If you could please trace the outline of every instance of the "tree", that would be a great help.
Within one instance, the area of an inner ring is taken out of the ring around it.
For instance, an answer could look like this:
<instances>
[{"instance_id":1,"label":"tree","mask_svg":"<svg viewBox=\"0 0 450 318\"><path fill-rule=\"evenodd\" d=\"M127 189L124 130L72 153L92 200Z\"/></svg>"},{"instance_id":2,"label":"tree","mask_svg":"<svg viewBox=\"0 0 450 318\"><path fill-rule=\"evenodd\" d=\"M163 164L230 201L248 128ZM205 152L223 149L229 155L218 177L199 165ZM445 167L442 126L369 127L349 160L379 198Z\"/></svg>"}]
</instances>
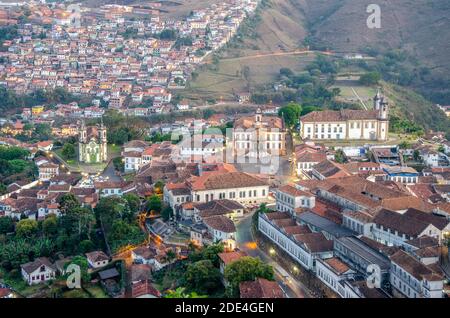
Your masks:
<instances>
[{"instance_id":1,"label":"tree","mask_svg":"<svg viewBox=\"0 0 450 318\"><path fill-rule=\"evenodd\" d=\"M58 221L56 215L50 215L44 220L42 224L43 232L47 235L53 235L57 232L58 228Z\"/></svg>"},{"instance_id":2,"label":"tree","mask_svg":"<svg viewBox=\"0 0 450 318\"><path fill-rule=\"evenodd\" d=\"M28 238L32 236L37 233L38 227L38 225L37 221L29 219L23 219L18 222L16 226L16 233L18 237L24 238Z\"/></svg>"},{"instance_id":3,"label":"tree","mask_svg":"<svg viewBox=\"0 0 450 318\"><path fill-rule=\"evenodd\" d=\"M153 194L148 199L146 203L146 209L149 211L154 211L158 213L161 212L162 206L162 202L160 196Z\"/></svg>"},{"instance_id":4,"label":"tree","mask_svg":"<svg viewBox=\"0 0 450 318\"><path fill-rule=\"evenodd\" d=\"M52 134L51 126L48 124L39 123L35 125L34 133L36 138L43 140L49 140Z\"/></svg>"},{"instance_id":5,"label":"tree","mask_svg":"<svg viewBox=\"0 0 450 318\"><path fill-rule=\"evenodd\" d=\"M224 251L224 247L222 243L216 243L211 245L207 246L200 250L194 252L189 255L189 258L191 262L196 262L202 260L210 260L215 267L219 267L219 264L220 260L218 254L222 253Z\"/></svg>"},{"instance_id":6,"label":"tree","mask_svg":"<svg viewBox=\"0 0 450 318\"><path fill-rule=\"evenodd\" d=\"M291 128L297 124L302 111L302 107L298 104L292 102L287 105L281 108L280 109L278 115L284 119L286 125L290 128Z\"/></svg>"},{"instance_id":7,"label":"tree","mask_svg":"<svg viewBox=\"0 0 450 318\"><path fill-rule=\"evenodd\" d=\"M214 267L213 263L209 260L202 260L188 265L186 272L184 276L186 284L189 289L194 290L200 293L209 294L214 291L218 289L221 285L220 278L222 277L218 268Z\"/></svg>"},{"instance_id":8,"label":"tree","mask_svg":"<svg viewBox=\"0 0 450 318\"><path fill-rule=\"evenodd\" d=\"M118 172L123 172L124 170L124 162L123 158L119 157L117 157L113 159L113 163L115 170L120 171Z\"/></svg>"},{"instance_id":9,"label":"tree","mask_svg":"<svg viewBox=\"0 0 450 318\"><path fill-rule=\"evenodd\" d=\"M335 161L338 163L342 163L340 164L347 162L347 158L343 150L342 149L338 149L335 154Z\"/></svg>"},{"instance_id":10,"label":"tree","mask_svg":"<svg viewBox=\"0 0 450 318\"><path fill-rule=\"evenodd\" d=\"M5 217L0 217L0 234L6 234L11 232L14 231L14 223L11 217L9 217L3 216Z\"/></svg>"},{"instance_id":11,"label":"tree","mask_svg":"<svg viewBox=\"0 0 450 318\"><path fill-rule=\"evenodd\" d=\"M95 245L92 241L88 240L84 240L80 242L79 247L79 251L82 253L86 253L94 250L95 246Z\"/></svg>"},{"instance_id":12,"label":"tree","mask_svg":"<svg viewBox=\"0 0 450 318\"><path fill-rule=\"evenodd\" d=\"M422 161L421 160L421 156L420 153L417 149L413 151L413 159L418 162Z\"/></svg>"},{"instance_id":13,"label":"tree","mask_svg":"<svg viewBox=\"0 0 450 318\"><path fill-rule=\"evenodd\" d=\"M208 119L215 113L214 110L213 110L209 108L205 109L203 111L203 119Z\"/></svg>"},{"instance_id":14,"label":"tree","mask_svg":"<svg viewBox=\"0 0 450 318\"><path fill-rule=\"evenodd\" d=\"M273 268L269 265L263 263L259 258L255 258L247 256L245 256L231 263L226 266L224 276L228 283L229 281L229 288L227 292L229 296L236 297L239 295L239 283L246 281L253 281L257 278L264 278L270 280L274 280L274 273Z\"/></svg>"},{"instance_id":15,"label":"tree","mask_svg":"<svg viewBox=\"0 0 450 318\"><path fill-rule=\"evenodd\" d=\"M62 213L66 213L70 210L72 210L81 206L80 202L78 200L75 195L71 193L67 193L62 196L59 202L60 206L60 209Z\"/></svg>"},{"instance_id":16,"label":"tree","mask_svg":"<svg viewBox=\"0 0 450 318\"><path fill-rule=\"evenodd\" d=\"M360 76L359 83L360 84L369 86L378 84L381 78L380 74L377 72L368 72L370 73L366 73Z\"/></svg>"},{"instance_id":17,"label":"tree","mask_svg":"<svg viewBox=\"0 0 450 318\"><path fill-rule=\"evenodd\" d=\"M175 290L169 290L167 294L163 297L168 298L207 298L207 296L205 295L199 295L195 292L187 293L185 292L186 288L180 287L179 287Z\"/></svg>"},{"instance_id":18,"label":"tree","mask_svg":"<svg viewBox=\"0 0 450 318\"><path fill-rule=\"evenodd\" d=\"M141 203L139 198L136 194L130 193L126 193L128 194L123 195L123 199L124 199L127 201L131 214L135 215L135 214L139 212L140 207Z\"/></svg>"},{"instance_id":19,"label":"tree","mask_svg":"<svg viewBox=\"0 0 450 318\"><path fill-rule=\"evenodd\" d=\"M143 242L145 238L144 234L138 226L133 224L130 224L123 220L115 220L112 225L111 230L107 232L108 241L111 246L112 250L114 251L118 249L123 246L131 244L139 244Z\"/></svg>"},{"instance_id":20,"label":"tree","mask_svg":"<svg viewBox=\"0 0 450 318\"><path fill-rule=\"evenodd\" d=\"M129 208L127 202L122 197L112 196L103 198L99 201L94 210L97 218L101 223L105 232L105 233L109 233L114 221L124 218L128 219L130 214Z\"/></svg>"},{"instance_id":21,"label":"tree","mask_svg":"<svg viewBox=\"0 0 450 318\"><path fill-rule=\"evenodd\" d=\"M294 75L293 71L289 68L280 68L279 73L281 76L292 77Z\"/></svg>"},{"instance_id":22,"label":"tree","mask_svg":"<svg viewBox=\"0 0 450 318\"><path fill-rule=\"evenodd\" d=\"M173 218L173 209L168 205L164 207L161 212L161 217L162 217L164 221L168 221L172 216Z\"/></svg>"},{"instance_id":23,"label":"tree","mask_svg":"<svg viewBox=\"0 0 450 318\"><path fill-rule=\"evenodd\" d=\"M76 151L75 146L71 143L65 143L62 149L62 155L63 155L65 159L72 159L76 158Z\"/></svg>"},{"instance_id":24,"label":"tree","mask_svg":"<svg viewBox=\"0 0 450 318\"><path fill-rule=\"evenodd\" d=\"M160 39L169 40L175 40L177 35L177 32L175 30L171 29L164 29L160 34L159 32L159 37Z\"/></svg>"},{"instance_id":25,"label":"tree","mask_svg":"<svg viewBox=\"0 0 450 318\"><path fill-rule=\"evenodd\" d=\"M67 269L70 264L74 264L79 266L80 267L81 281L84 283L86 283L90 281L90 275L88 272L89 265L87 260L85 257L81 256L75 256L71 261L64 265L65 269Z\"/></svg>"},{"instance_id":26,"label":"tree","mask_svg":"<svg viewBox=\"0 0 450 318\"><path fill-rule=\"evenodd\" d=\"M164 187L165 185L163 181L162 180L158 180L154 185L153 187L155 192L155 193L160 194L164 193L163 192Z\"/></svg>"},{"instance_id":27,"label":"tree","mask_svg":"<svg viewBox=\"0 0 450 318\"><path fill-rule=\"evenodd\" d=\"M176 258L176 254L171 248L168 252L167 250L166 257L166 259L169 264L171 264Z\"/></svg>"}]
</instances>

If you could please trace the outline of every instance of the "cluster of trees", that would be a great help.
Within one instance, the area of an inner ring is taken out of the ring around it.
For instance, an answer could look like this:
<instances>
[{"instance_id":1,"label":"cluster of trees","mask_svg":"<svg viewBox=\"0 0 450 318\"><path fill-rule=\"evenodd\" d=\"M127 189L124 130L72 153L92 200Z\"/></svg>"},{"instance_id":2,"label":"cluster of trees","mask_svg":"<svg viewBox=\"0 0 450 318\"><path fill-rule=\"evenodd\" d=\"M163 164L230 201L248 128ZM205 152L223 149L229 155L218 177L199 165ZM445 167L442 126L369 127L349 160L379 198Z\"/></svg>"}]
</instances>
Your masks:
<instances>
[{"instance_id":1,"label":"cluster of trees","mask_svg":"<svg viewBox=\"0 0 450 318\"><path fill-rule=\"evenodd\" d=\"M180 46L192 46L193 44L192 38L188 36L189 37L178 37L174 45L174 47L178 49L182 47Z\"/></svg>"},{"instance_id":2,"label":"cluster of trees","mask_svg":"<svg viewBox=\"0 0 450 318\"><path fill-rule=\"evenodd\" d=\"M342 149L338 149L335 153L335 161L338 163L344 163L348 162L348 160L343 150Z\"/></svg>"},{"instance_id":3,"label":"cluster of trees","mask_svg":"<svg viewBox=\"0 0 450 318\"><path fill-rule=\"evenodd\" d=\"M74 101L78 101L78 98L77 98L66 90L62 88L56 88L53 90L37 90L29 94L23 95L18 94L11 90L9 90L4 87L0 87L0 110L20 109L26 107L30 107L43 104L69 103Z\"/></svg>"},{"instance_id":4,"label":"cluster of trees","mask_svg":"<svg viewBox=\"0 0 450 318\"><path fill-rule=\"evenodd\" d=\"M6 40L10 40L15 39L18 35L18 26L16 25L7 25L0 28L0 51L3 52L7 49L7 48L3 46L3 42Z\"/></svg>"},{"instance_id":5,"label":"cluster of trees","mask_svg":"<svg viewBox=\"0 0 450 318\"><path fill-rule=\"evenodd\" d=\"M140 198L133 194L127 194L121 197L102 198L94 210L82 206L73 194L65 194L60 200L61 216L50 215L44 220L38 221L26 218L19 220L14 220L9 217L0 217L0 266L14 274L19 275L20 265L33 260L39 256L54 257L59 253L66 255L81 255L87 252L98 249L104 249L106 240L113 252L126 244L138 244L145 240L145 236L138 225L136 217L141 205Z\"/></svg>"},{"instance_id":6,"label":"cluster of trees","mask_svg":"<svg viewBox=\"0 0 450 318\"><path fill-rule=\"evenodd\" d=\"M297 73L288 68L280 68L278 78L283 87L275 91L268 89L254 93L251 98L254 103L265 103L272 102L277 103L296 102L305 105L319 105L323 108L331 108L335 102L335 97L340 94L339 88L328 89L327 87L333 83L335 74L338 69L338 64L334 61L326 57L318 56L314 62L307 66L305 71ZM345 104L341 105L345 107L349 106Z\"/></svg>"},{"instance_id":7,"label":"cluster of trees","mask_svg":"<svg viewBox=\"0 0 450 318\"><path fill-rule=\"evenodd\" d=\"M162 195L164 183L163 185L163 182L161 187L161 181L156 182L154 188L156 193L148 197L146 201L145 206L146 211L153 213L160 214L163 220L167 221L174 216L174 214L173 210L169 205L163 204L161 197Z\"/></svg>"},{"instance_id":8,"label":"cluster of trees","mask_svg":"<svg viewBox=\"0 0 450 318\"><path fill-rule=\"evenodd\" d=\"M37 221L25 218L18 221L7 217L0 218L0 240L3 242L0 245L0 265L7 270L17 274L21 264L31 261L38 257L52 257L59 253L66 255L76 255L85 253L102 247L102 241L96 230L96 219L91 209L82 207L76 198L73 194L66 194L61 198L60 203L62 214L59 218L54 215L49 216L44 220Z\"/></svg>"},{"instance_id":9,"label":"cluster of trees","mask_svg":"<svg viewBox=\"0 0 450 318\"><path fill-rule=\"evenodd\" d=\"M190 263L187 267L184 277L185 285L189 290L202 294L212 295L222 288L221 279L221 275L219 269L220 263L218 254L223 252L223 244L217 243L194 252L190 254L189 259ZM274 276L273 267L264 263L258 258L248 257L244 257L226 266L224 274L225 280L229 283L224 294L228 297L239 297L239 284L244 281L254 280L259 277L273 280Z\"/></svg>"},{"instance_id":10,"label":"cluster of trees","mask_svg":"<svg viewBox=\"0 0 450 318\"><path fill-rule=\"evenodd\" d=\"M62 148L62 156L67 160L71 160L76 159L76 155L77 155L76 151L76 147L74 143L70 142L65 142Z\"/></svg>"},{"instance_id":11,"label":"cluster of trees","mask_svg":"<svg viewBox=\"0 0 450 318\"><path fill-rule=\"evenodd\" d=\"M103 233L107 243L112 251L116 251L122 247L131 244L138 244L143 242L146 238L139 226L137 216L139 212L141 203L139 197L134 194L127 194L121 197L107 197L100 200L94 209L95 216Z\"/></svg>"},{"instance_id":12,"label":"cluster of trees","mask_svg":"<svg viewBox=\"0 0 450 318\"><path fill-rule=\"evenodd\" d=\"M263 278L274 281L274 273L273 268L269 265L264 263L258 258L247 256L239 259L226 266L224 274L225 278L229 284L227 287L226 293L228 297L234 297L234 298L239 296L239 283L246 281L253 281L257 278Z\"/></svg>"},{"instance_id":13,"label":"cluster of trees","mask_svg":"<svg viewBox=\"0 0 450 318\"><path fill-rule=\"evenodd\" d=\"M103 117L103 121L107 129L107 138L109 143L113 144L122 145L127 142L131 140L137 139L141 139L146 132L148 125L145 121L137 117L132 116L132 117L125 116L115 111L108 111L106 115Z\"/></svg>"},{"instance_id":14,"label":"cluster of trees","mask_svg":"<svg viewBox=\"0 0 450 318\"><path fill-rule=\"evenodd\" d=\"M256 278L265 278L269 280L274 280L274 275L273 268L269 265L265 264L258 258L248 257L244 257L228 265L225 269L225 278L229 284L225 290L224 289L221 281L220 264L220 260L218 255L224 251L222 243L216 243L200 249L193 249L187 260L178 262L175 267L170 269L176 272L175 283L179 288L169 291L166 297L171 298L183 298L206 297L205 295L216 297L226 296L227 297L239 297L239 284L244 281L256 280ZM155 278L162 281L168 273L169 269L164 269L156 273Z\"/></svg>"},{"instance_id":15,"label":"cluster of trees","mask_svg":"<svg viewBox=\"0 0 450 318\"><path fill-rule=\"evenodd\" d=\"M381 77L380 73L376 72L369 72L360 76L359 83L359 84L368 86L372 86L378 84L381 79Z\"/></svg>"},{"instance_id":16,"label":"cluster of trees","mask_svg":"<svg viewBox=\"0 0 450 318\"><path fill-rule=\"evenodd\" d=\"M289 128L293 128L299 122L299 118L301 115L302 109L301 105L293 102L292 102L279 109L278 115L282 118L284 119L285 123Z\"/></svg>"},{"instance_id":17,"label":"cluster of trees","mask_svg":"<svg viewBox=\"0 0 450 318\"><path fill-rule=\"evenodd\" d=\"M390 128L391 132L398 133L413 134L418 136L422 136L424 134L424 130L423 127L416 123L408 119L399 117L391 114L390 119Z\"/></svg>"},{"instance_id":18,"label":"cluster of trees","mask_svg":"<svg viewBox=\"0 0 450 318\"><path fill-rule=\"evenodd\" d=\"M26 160L29 155L29 151L25 149L18 147L10 147L0 146L0 194L6 193L6 186L12 182L21 179L33 179L37 173L37 169L35 165L32 161Z\"/></svg>"},{"instance_id":19,"label":"cluster of trees","mask_svg":"<svg viewBox=\"0 0 450 318\"><path fill-rule=\"evenodd\" d=\"M164 29L164 30L160 32L160 33L156 35L156 37L162 40L176 40L177 38L177 31L173 29Z\"/></svg>"}]
</instances>

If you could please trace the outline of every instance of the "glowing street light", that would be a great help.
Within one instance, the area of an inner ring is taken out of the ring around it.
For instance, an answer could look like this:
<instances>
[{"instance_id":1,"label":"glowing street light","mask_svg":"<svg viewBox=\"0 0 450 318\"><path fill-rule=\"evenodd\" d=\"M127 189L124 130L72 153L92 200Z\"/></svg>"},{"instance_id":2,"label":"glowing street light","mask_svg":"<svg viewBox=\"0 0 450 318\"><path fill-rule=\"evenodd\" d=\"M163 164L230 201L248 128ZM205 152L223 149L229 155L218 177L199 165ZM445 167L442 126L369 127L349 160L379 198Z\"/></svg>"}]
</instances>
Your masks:
<instances>
[{"instance_id":1,"label":"glowing street light","mask_svg":"<svg viewBox=\"0 0 450 318\"><path fill-rule=\"evenodd\" d=\"M271 255L275 255L276 253L276 251L272 248L270 248L269 253Z\"/></svg>"}]
</instances>

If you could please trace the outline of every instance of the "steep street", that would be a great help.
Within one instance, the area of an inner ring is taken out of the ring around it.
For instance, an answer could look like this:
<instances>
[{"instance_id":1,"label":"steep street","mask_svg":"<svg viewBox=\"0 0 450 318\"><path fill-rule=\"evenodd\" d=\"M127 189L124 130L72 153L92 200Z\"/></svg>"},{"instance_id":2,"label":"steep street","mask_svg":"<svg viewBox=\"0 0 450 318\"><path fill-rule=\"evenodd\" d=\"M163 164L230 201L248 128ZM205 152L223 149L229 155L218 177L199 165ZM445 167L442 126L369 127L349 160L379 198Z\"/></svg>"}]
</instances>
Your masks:
<instances>
[{"instance_id":1,"label":"steep street","mask_svg":"<svg viewBox=\"0 0 450 318\"><path fill-rule=\"evenodd\" d=\"M259 257L260 259L274 268L275 276L276 281L279 283L289 298L311 298L309 290L299 281L293 277L288 272L257 246L251 230L252 218L253 213L250 213L236 225L237 229L236 237L238 246L239 249L246 252L253 257Z\"/></svg>"}]
</instances>

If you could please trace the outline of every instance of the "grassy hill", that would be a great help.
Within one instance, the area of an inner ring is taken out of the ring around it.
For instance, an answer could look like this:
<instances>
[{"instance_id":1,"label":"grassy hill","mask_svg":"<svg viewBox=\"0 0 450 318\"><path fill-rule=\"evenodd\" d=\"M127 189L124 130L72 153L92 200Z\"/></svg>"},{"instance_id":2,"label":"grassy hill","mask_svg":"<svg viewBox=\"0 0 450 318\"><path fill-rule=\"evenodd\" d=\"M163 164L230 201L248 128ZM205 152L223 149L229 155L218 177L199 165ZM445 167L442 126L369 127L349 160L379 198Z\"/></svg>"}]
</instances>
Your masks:
<instances>
[{"instance_id":1,"label":"grassy hill","mask_svg":"<svg viewBox=\"0 0 450 318\"><path fill-rule=\"evenodd\" d=\"M450 62L448 56L450 48L450 35L446 30L450 29L450 2L447 0L419 1L403 0L375 2L381 6L381 29L369 29L365 23L369 15L366 11L367 5L374 2L370 0L305 0L298 3L303 9L310 34L308 38L308 42L320 47L327 47L338 52L360 52L364 50L373 53L384 53L390 50L396 50L404 52L407 57L403 63L404 71L410 72L416 77L408 84L436 102L445 103L450 100Z\"/></svg>"}]
</instances>

